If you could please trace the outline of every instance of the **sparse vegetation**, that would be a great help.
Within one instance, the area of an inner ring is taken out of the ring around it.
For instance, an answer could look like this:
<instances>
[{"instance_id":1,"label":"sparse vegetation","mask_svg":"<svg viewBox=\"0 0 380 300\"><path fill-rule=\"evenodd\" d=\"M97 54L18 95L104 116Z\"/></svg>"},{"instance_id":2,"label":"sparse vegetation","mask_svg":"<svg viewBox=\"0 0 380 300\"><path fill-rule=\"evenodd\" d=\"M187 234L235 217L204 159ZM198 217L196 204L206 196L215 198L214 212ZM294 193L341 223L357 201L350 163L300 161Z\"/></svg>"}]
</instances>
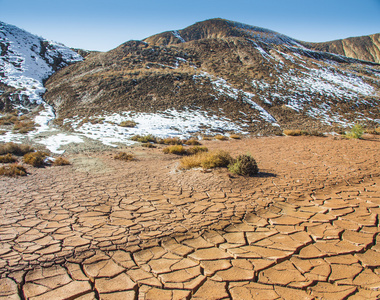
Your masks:
<instances>
[{"instance_id":1,"label":"sparse vegetation","mask_svg":"<svg viewBox=\"0 0 380 300\"><path fill-rule=\"evenodd\" d=\"M0 135L4 135L8 132L4 130L0 130Z\"/></svg>"},{"instance_id":2,"label":"sparse vegetation","mask_svg":"<svg viewBox=\"0 0 380 300\"><path fill-rule=\"evenodd\" d=\"M227 167L231 163L232 159L231 155L228 152L221 150L217 151L209 152L201 152L197 154L191 156L185 157L181 159L181 169L189 169L197 167L202 167L203 169L207 169L221 167Z\"/></svg>"},{"instance_id":3,"label":"sparse vegetation","mask_svg":"<svg viewBox=\"0 0 380 300\"><path fill-rule=\"evenodd\" d=\"M257 164L255 160L251 155L243 154L244 155L240 155L228 166L228 170L233 173L238 175L247 176L253 176L257 174L258 173L258 169Z\"/></svg>"},{"instance_id":4,"label":"sparse vegetation","mask_svg":"<svg viewBox=\"0 0 380 300\"><path fill-rule=\"evenodd\" d=\"M126 161L131 161L135 159L134 155L132 154L130 154L125 152L121 152L115 156L114 155L114 159Z\"/></svg>"},{"instance_id":5,"label":"sparse vegetation","mask_svg":"<svg viewBox=\"0 0 380 300\"><path fill-rule=\"evenodd\" d=\"M48 153L40 151L35 151L37 152L32 152L25 154L23 158L25 163L33 166L34 167L42 167L46 165L47 163L46 158L48 155Z\"/></svg>"},{"instance_id":6,"label":"sparse vegetation","mask_svg":"<svg viewBox=\"0 0 380 300\"><path fill-rule=\"evenodd\" d=\"M303 130L295 129L297 130L284 130L283 133L284 134L287 136L303 136L308 135L307 131Z\"/></svg>"},{"instance_id":7,"label":"sparse vegetation","mask_svg":"<svg viewBox=\"0 0 380 300\"><path fill-rule=\"evenodd\" d=\"M55 159L52 163L53 166L61 166L70 165L71 163L66 159L62 157L59 157Z\"/></svg>"},{"instance_id":8,"label":"sparse vegetation","mask_svg":"<svg viewBox=\"0 0 380 300\"><path fill-rule=\"evenodd\" d=\"M156 146L154 144L150 143L144 143L140 146L147 148L156 148Z\"/></svg>"},{"instance_id":9,"label":"sparse vegetation","mask_svg":"<svg viewBox=\"0 0 380 300\"><path fill-rule=\"evenodd\" d=\"M26 169L22 166L18 164L11 164L9 165L0 167L0 175L12 177L21 176L26 176L27 174Z\"/></svg>"},{"instance_id":10,"label":"sparse vegetation","mask_svg":"<svg viewBox=\"0 0 380 300\"><path fill-rule=\"evenodd\" d=\"M13 131L19 133L24 134L29 132L35 130L36 125L34 121L16 121L18 122L14 123Z\"/></svg>"},{"instance_id":11,"label":"sparse vegetation","mask_svg":"<svg viewBox=\"0 0 380 300\"><path fill-rule=\"evenodd\" d=\"M192 155L202 152L208 152L208 148L206 147L199 146L195 146L193 147L189 147L191 148L187 149L187 154Z\"/></svg>"},{"instance_id":12,"label":"sparse vegetation","mask_svg":"<svg viewBox=\"0 0 380 300\"><path fill-rule=\"evenodd\" d=\"M174 138L168 137L170 138L166 138L158 140L159 145L160 144L171 145L182 145L183 143L184 142L180 139L178 138Z\"/></svg>"},{"instance_id":13,"label":"sparse vegetation","mask_svg":"<svg viewBox=\"0 0 380 300\"><path fill-rule=\"evenodd\" d=\"M223 135L215 135L214 138L218 140L223 141L228 140L228 137Z\"/></svg>"},{"instance_id":14,"label":"sparse vegetation","mask_svg":"<svg viewBox=\"0 0 380 300\"><path fill-rule=\"evenodd\" d=\"M187 152L184 146L180 145L172 145L163 149L163 152L166 154L186 155L187 153Z\"/></svg>"},{"instance_id":15,"label":"sparse vegetation","mask_svg":"<svg viewBox=\"0 0 380 300\"><path fill-rule=\"evenodd\" d=\"M15 157L11 154L9 153L5 155L1 155L0 158L0 163L13 163L17 161L16 157Z\"/></svg>"},{"instance_id":16,"label":"sparse vegetation","mask_svg":"<svg viewBox=\"0 0 380 300\"><path fill-rule=\"evenodd\" d=\"M192 145L194 146L201 145L201 144L198 140L194 139L191 139L187 140L183 143L186 145Z\"/></svg>"},{"instance_id":17,"label":"sparse vegetation","mask_svg":"<svg viewBox=\"0 0 380 300\"><path fill-rule=\"evenodd\" d=\"M155 143L157 142L157 138L150 134L142 136L140 135L136 135L131 137L130 140L135 141L142 143L148 143L150 142Z\"/></svg>"},{"instance_id":18,"label":"sparse vegetation","mask_svg":"<svg viewBox=\"0 0 380 300\"><path fill-rule=\"evenodd\" d=\"M132 128L136 127L137 123L135 121L131 120L125 120L127 121L123 121L119 123L119 126L124 127Z\"/></svg>"},{"instance_id":19,"label":"sparse vegetation","mask_svg":"<svg viewBox=\"0 0 380 300\"><path fill-rule=\"evenodd\" d=\"M1 145L0 146L0 155L4 155L9 153L18 156L22 156L30 152L33 152L34 150L31 146L22 144L18 144L11 142Z\"/></svg>"},{"instance_id":20,"label":"sparse vegetation","mask_svg":"<svg viewBox=\"0 0 380 300\"><path fill-rule=\"evenodd\" d=\"M364 132L364 131L363 127L359 124L355 124L351 129L350 131L345 132L345 133L344 137L350 139L360 139L362 136Z\"/></svg>"},{"instance_id":21,"label":"sparse vegetation","mask_svg":"<svg viewBox=\"0 0 380 300\"><path fill-rule=\"evenodd\" d=\"M236 134L231 134L229 137L232 139L241 139L241 136Z\"/></svg>"}]
</instances>

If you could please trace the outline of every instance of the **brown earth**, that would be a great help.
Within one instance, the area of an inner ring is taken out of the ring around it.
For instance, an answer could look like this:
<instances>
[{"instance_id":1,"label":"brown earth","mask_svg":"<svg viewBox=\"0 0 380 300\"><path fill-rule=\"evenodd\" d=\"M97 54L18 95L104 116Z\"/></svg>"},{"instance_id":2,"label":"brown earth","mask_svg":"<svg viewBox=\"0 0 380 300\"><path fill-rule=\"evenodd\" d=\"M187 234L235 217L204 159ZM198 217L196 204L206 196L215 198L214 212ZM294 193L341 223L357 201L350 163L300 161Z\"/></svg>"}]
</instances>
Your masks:
<instances>
[{"instance_id":1,"label":"brown earth","mask_svg":"<svg viewBox=\"0 0 380 300\"><path fill-rule=\"evenodd\" d=\"M256 158L261 172L258 177L246 178L232 175L222 169L204 173L200 170L178 171L179 157L172 155L163 155L161 149L127 148L138 157L136 161L124 162L113 160L114 152L93 153L86 152L68 157L74 163L69 167L28 168L30 175L23 178L1 178L0 191L1 198L0 257L0 299L279 299L374 299L380 297L380 249L378 243L380 199L379 137L367 135L363 140L341 140L318 137L270 137L238 140L202 142L210 149L225 149L235 155L248 152Z\"/></svg>"}]
</instances>

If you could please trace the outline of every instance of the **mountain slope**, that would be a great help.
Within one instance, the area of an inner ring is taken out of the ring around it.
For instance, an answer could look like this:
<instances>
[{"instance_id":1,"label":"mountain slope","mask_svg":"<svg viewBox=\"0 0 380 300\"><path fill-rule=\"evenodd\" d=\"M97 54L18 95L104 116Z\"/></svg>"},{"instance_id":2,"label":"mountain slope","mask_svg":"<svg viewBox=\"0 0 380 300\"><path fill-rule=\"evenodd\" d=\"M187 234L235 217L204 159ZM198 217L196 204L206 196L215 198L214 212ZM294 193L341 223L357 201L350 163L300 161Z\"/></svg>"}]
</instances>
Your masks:
<instances>
[{"instance_id":1,"label":"mountain slope","mask_svg":"<svg viewBox=\"0 0 380 300\"><path fill-rule=\"evenodd\" d=\"M80 55L61 44L55 43L29 33L15 26L0 22L0 110L7 106L9 111L13 107L26 107L32 104L41 104L42 100L41 96L45 91L43 83L51 74L69 64L82 60Z\"/></svg>"},{"instance_id":2,"label":"mountain slope","mask_svg":"<svg viewBox=\"0 0 380 300\"><path fill-rule=\"evenodd\" d=\"M313 130L330 130L335 127L348 126L356 121L374 125L380 119L378 110L380 79L380 67L374 63L364 62L338 55L308 49L295 40L272 31L225 20L217 19L197 23L182 30L163 33L147 38L144 42L130 41L106 53L94 54L82 62L70 66L52 76L47 82L46 100L55 107L63 124L70 125L76 130L98 126L97 121L109 113L117 114L120 120L135 118L128 112L141 113L164 114L173 116L185 112L190 114L198 112L227 119L248 132L278 133L284 128L301 128ZM123 133L127 135L132 131L127 129Z\"/></svg>"},{"instance_id":3,"label":"mountain slope","mask_svg":"<svg viewBox=\"0 0 380 300\"><path fill-rule=\"evenodd\" d=\"M323 51L338 54L357 59L375 62L380 64L380 33L376 34L366 36L355 37L344 39L321 43L304 43L308 48L319 51Z\"/></svg>"}]
</instances>

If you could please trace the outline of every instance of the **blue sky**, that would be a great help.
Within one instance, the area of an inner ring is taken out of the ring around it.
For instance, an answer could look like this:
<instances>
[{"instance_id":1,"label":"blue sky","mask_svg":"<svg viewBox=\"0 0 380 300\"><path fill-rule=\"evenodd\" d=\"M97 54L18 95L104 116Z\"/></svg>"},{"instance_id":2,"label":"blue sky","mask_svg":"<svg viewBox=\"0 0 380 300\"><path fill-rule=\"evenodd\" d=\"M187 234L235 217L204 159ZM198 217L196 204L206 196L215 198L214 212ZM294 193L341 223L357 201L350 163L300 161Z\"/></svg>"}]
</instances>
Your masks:
<instances>
[{"instance_id":1,"label":"blue sky","mask_svg":"<svg viewBox=\"0 0 380 300\"><path fill-rule=\"evenodd\" d=\"M116 47L126 41L133 39L142 39L151 35L165 31L184 28L196 22L218 17L266 28L282 33L294 38L306 41L317 42L362 35L366 35L380 32L380 0L260 0L193 0L187 1L175 0L67 0L63 1L53 0L0 0L0 20L19 27L45 38L63 43L68 46L90 50L106 51Z\"/></svg>"}]
</instances>

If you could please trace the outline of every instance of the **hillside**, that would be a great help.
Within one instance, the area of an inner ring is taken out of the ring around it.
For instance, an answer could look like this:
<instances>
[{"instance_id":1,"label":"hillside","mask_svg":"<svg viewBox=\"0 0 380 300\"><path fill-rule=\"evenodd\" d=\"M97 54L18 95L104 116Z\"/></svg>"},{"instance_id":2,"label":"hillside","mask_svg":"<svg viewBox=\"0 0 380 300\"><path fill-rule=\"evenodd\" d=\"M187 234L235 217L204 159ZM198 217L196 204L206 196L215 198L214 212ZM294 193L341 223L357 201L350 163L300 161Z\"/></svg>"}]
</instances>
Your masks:
<instances>
[{"instance_id":1,"label":"hillside","mask_svg":"<svg viewBox=\"0 0 380 300\"><path fill-rule=\"evenodd\" d=\"M130 113L154 113L175 117L179 112L192 115L196 112L229 120L243 131L257 133L279 133L285 128L302 128L310 130L329 130L359 122L363 122L373 126L378 118L380 66L337 55L308 49L295 40L272 31L225 20L216 19L197 23L182 30L162 33L148 38L143 41L130 41L106 53L90 55L85 61L72 65L57 73L47 81L45 99L55 107L62 123L75 129L84 132L100 119L110 113L118 115L118 120L140 118L138 114L134 116ZM195 133L201 126L194 126ZM83 119L87 125L83 127Z\"/></svg>"},{"instance_id":2,"label":"hillside","mask_svg":"<svg viewBox=\"0 0 380 300\"><path fill-rule=\"evenodd\" d=\"M366 36L355 37L344 39L321 43L306 43L305 45L311 49L315 50L328 52L346 56L357 59L380 63L380 33L376 34Z\"/></svg>"}]
</instances>

